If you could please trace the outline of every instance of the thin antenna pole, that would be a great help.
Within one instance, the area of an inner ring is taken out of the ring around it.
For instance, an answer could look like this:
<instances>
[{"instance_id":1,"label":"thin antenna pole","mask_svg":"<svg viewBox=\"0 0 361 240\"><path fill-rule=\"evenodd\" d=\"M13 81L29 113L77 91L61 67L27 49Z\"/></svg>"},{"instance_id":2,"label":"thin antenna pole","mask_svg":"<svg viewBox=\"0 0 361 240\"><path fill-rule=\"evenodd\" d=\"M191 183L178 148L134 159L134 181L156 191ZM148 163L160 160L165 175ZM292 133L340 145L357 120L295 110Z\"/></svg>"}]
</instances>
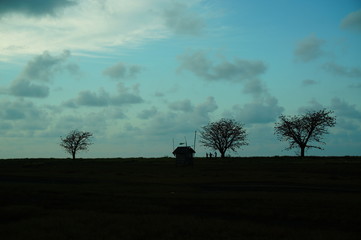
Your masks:
<instances>
[{"instance_id":1,"label":"thin antenna pole","mask_svg":"<svg viewBox=\"0 0 361 240\"><path fill-rule=\"evenodd\" d=\"M196 137L197 131L195 131L194 140L194 152L196 148L195 149L196 143Z\"/></svg>"}]
</instances>

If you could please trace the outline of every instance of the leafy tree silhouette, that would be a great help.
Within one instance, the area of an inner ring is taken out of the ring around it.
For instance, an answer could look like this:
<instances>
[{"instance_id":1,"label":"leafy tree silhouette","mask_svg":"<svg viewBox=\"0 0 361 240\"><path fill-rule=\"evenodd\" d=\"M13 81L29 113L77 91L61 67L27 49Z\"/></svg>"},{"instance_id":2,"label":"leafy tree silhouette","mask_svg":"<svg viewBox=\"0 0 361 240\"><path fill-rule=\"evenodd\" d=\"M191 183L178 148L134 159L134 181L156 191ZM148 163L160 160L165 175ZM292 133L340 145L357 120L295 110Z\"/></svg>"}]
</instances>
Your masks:
<instances>
[{"instance_id":1,"label":"leafy tree silhouette","mask_svg":"<svg viewBox=\"0 0 361 240\"><path fill-rule=\"evenodd\" d=\"M83 150L88 150L88 148L92 143L90 138L94 135L93 134L89 132L85 132L76 130L71 130L65 138L60 137L61 139L60 146L64 148L66 152L67 152L72 155L72 158L75 159L76 155L77 152Z\"/></svg>"},{"instance_id":2,"label":"leafy tree silhouette","mask_svg":"<svg viewBox=\"0 0 361 240\"><path fill-rule=\"evenodd\" d=\"M240 123L235 121L236 120L222 118L222 119L216 122L212 122L207 125L202 127L202 131L200 131L201 140L200 141L202 145L211 148L220 152L222 158L224 158L225 154L228 149L234 151L244 145L248 145L246 138L247 136L245 128L244 130L244 125Z\"/></svg>"}]
</instances>

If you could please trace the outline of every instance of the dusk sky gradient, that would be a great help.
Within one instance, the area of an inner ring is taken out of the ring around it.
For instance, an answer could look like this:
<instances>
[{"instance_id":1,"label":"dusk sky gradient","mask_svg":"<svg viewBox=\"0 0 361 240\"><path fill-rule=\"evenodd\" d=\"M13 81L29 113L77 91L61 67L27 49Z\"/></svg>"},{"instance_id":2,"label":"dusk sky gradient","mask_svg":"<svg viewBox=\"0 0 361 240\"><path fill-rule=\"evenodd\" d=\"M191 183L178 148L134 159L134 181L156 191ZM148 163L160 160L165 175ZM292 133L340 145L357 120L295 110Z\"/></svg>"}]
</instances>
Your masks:
<instances>
[{"instance_id":1,"label":"dusk sky gradient","mask_svg":"<svg viewBox=\"0 0 361 240\"><path fill-rule=\"evenodd\" d=\"M228 152L234 156L257 156L296 155L295 151L284 151L287 143L280 142L274 134L274 125L280 115L292 115L325 108L332 110L337 118L336 125L325 138L324 150L309 150L305 155L361 155L361 1L357 0L271 0L184 0L0 0L0 158L70 157L59 145L60 137L75 129L93 132L94 143L87 152L79 153L79 157L154 157L171 156L173 138L176 146L186 138L189 145L193 146L194 132L211 121L232 118L244 124L247 131L249 144L236 152ZM197 142L195 156L205 156L206 149Z\"/></svg>"}]
</instances>

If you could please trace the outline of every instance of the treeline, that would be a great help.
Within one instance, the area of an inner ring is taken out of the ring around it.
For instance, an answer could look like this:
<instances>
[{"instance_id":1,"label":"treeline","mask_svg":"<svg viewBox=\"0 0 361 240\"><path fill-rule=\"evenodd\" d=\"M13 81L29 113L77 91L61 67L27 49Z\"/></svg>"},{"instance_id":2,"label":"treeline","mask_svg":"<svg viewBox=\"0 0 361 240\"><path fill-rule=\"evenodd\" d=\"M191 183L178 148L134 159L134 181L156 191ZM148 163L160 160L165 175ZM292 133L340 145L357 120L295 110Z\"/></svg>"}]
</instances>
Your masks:
<instances>
[{"instance_id":1,"label":"treeline","mask_svg":"<svg viewBox=\"0 0 361 240\"><path fill-rule=\"evenodd\" d=\"M316 111L310 111L300 115L287 116L283 115L279 116L279 121L275 123L274 132L280 141L285 141L289 143L287 150L299 148L301 157L305 157L305 151L310 148L323 149L318 145L326 143L322 141L324 135L328 133L328 128L336 125L336 117L332 115L333 111L323 109ZM208 123L207 125L202 127L200 134L201 139L200 142L203 146L220 152L221 157L225 157L228 150L235 151L241 147L249 144L247 138L247 132L244 124L232 119L223 118L218 121ZM71 130L65 138L61 137L60 146L75 159L77 152L87 150L92 143L93 133L85 131Z\"/></svg>"}]
</instances>

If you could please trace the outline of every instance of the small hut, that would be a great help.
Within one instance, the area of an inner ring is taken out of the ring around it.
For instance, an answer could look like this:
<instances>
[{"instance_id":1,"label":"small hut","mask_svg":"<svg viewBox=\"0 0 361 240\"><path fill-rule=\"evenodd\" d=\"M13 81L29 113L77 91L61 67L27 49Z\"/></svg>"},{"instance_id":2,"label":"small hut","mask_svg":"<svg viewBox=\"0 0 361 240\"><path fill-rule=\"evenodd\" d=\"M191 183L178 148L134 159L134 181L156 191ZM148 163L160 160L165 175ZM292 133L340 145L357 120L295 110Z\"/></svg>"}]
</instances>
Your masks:
<instances>
[{"instance_id":1,"label":"small hut","mask_svg":"<svg viewBox=\"0 0 361 240\"><path fill-rule=\"evenodd\" d=\"M179 165L193 165L193 159L195 151L189 146L179 146L181 147L177 147L173 152L173 153L176 157L176 164Z\"/></svg>"}]
</instances>

